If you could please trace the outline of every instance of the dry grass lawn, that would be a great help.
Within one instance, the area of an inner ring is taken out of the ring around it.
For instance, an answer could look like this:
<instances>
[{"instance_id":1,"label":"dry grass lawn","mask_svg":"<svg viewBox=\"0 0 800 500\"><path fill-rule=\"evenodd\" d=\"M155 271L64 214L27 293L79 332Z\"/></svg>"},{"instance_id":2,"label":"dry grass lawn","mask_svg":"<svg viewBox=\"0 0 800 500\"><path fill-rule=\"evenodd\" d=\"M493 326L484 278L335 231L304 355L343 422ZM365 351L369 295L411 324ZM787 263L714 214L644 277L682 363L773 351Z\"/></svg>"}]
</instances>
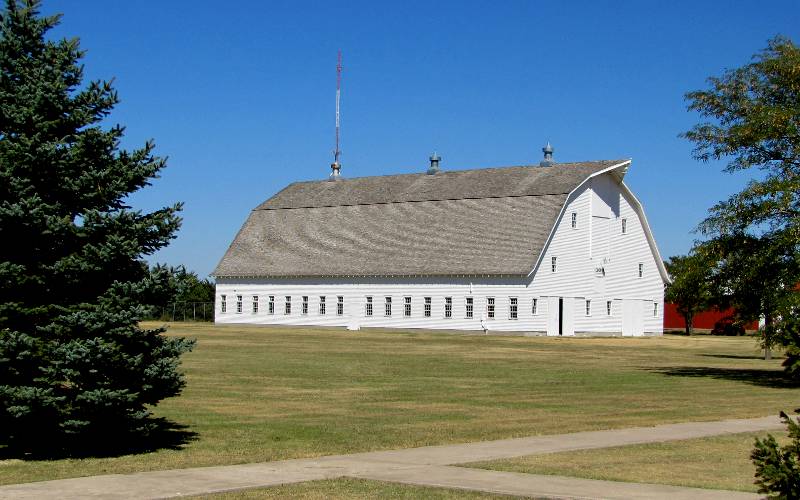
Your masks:
<instances>
[{"instance_id":1,"label":"dry grass lawn","mask_svg":"<svg viewBox=\"0 0 800 500\"><path fill-rule=\"evenodd\" d=\"M652 483L704 488L735 490L757 492L757 487L753 484L755 468L749 458L756 437L765 437L767 432L734 434L706 438L627 446L539 455L496 461L467 464L462 466L503 471L566 476L616 481ZM787 432L778 431L771 433L780 441L787 441Z\"/></svg>"},{"instance_id":2,"label":"dry grass lawn","mask_svg":"<svg viewBox=\"0 0 800 500\"><path fill-rule=\"evenodd\" d=\"M181 397L165 400L155 412L197 434L183 446L141 454L114 457L44 461L11 459L0 461L0 484L88 475L254 462L375 450L686 421L765 416L797 407L798 391L783 378L779 359L763 361L753 338L712 337L614 338L534 338L391 331L350 332L338 329L225 326L206 324L173 324L169 334L198 338L196 350L183 358L189 384Z\"/></svg>"},{"instance_id":3,"label":"dry grass lawn","mask_svg":"<svg viewBox=\"0 0 800 500\"><path fill-rule=\"evenodd\" d=\"M273 487L197 497L192 498L199 500L251 500L274 499L327 500L346 499L361 500L376 499L407 499L454 500L458 499L475 500L508 500L508 496L479 492L438 488L425 487L358 479L343 478L337 479L306 482Z\"/></svg>"}]
</instances>

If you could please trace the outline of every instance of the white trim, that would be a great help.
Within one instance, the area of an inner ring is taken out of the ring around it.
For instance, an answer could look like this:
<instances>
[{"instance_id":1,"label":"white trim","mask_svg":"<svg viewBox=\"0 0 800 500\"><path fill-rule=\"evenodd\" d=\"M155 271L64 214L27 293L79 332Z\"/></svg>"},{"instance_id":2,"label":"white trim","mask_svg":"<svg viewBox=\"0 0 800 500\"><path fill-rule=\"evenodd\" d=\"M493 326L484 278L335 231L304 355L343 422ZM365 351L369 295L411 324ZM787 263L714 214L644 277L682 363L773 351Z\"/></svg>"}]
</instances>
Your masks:
<instances>
[{"instance_id":1,"label":"white trim","mask_svg":"<svg viewBox=\"0 0 800 500\"><path fill-rule=\"evenodd\" d=\"M555 234L557 228L564 215L573 195L578 192L593 178L603 174L613 172L617 170L622 170L622 174L616 174L616 176L622 184L622 179L631 163L630 159L614 165L599 171L586 177L579 185L569 192L567 197L558 214L538 257L533 269L525 276L529 278L533 276L540 267L542 260Z\"/></svg>"},{"instance_id":2,"label":"white trim","mask_svg":"<svg viewBox=\"0 0 800 500\"><path fill-rule=\"evenodd\" d=\"M593 178L608 173L613 173L618 180L623 192L630 196L633 202L633 208L639 217L641 221L646 237L660 274L665 283L672 283L657 247L641 203L623 181L624 176L631 164L630 159L602 170L590 175L568 194L567 198L558 214L553 226L532 270L527 275L528 278L532 277L538 270L540 266L548 248L552 241L559 223L566 212L566 209L574 194L578 192Z\"/></svg>"},{"instance_id":3,"label":"white trim","mask_svg":"<svg viewBox=\"0 0 800 500\"><path fill-rule=\"evenodd\" d=\"M640 219L643 227L650 247L652 252L658 269L665 283L672 283L654 239L652 232L644 212L642 204L624 182L620 182L620 185L635 203L633 207Z\"/></svg>"}]
</instances>

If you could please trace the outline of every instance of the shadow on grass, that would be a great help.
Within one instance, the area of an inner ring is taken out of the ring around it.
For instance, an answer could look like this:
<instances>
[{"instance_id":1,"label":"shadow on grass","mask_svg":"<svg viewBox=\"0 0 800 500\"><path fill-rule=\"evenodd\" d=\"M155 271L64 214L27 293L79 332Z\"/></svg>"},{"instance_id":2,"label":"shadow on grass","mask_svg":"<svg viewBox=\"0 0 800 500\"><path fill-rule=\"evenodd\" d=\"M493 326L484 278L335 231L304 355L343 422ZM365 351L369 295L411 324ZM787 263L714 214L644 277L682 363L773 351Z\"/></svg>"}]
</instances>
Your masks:
<instances>
[{"instance_id":1,"label":"shadow on grass","mask_svg":"<svg viewBox=\"0 0 800 500\"><path fill-rule=\"evenodd\" d=\"M727 359L741 359L762 360L764 359L763 355L737 355L715 354L700 354L700 356L707 357ZM783 356L773 353L773 359L783 359Z\"/></svg>"},{"instance_id":2,"label":"shadow on grass","mask_svg":"<svg viewBox=\"0 0 800 500\"><path fill-rule=\"evenodd\" d=\"M197 439L198 434L185 425L161 418L153 418L148 421L150 428L146 434L139 433L115 434L113 438L106 436L98 436L94 439L82 439L69 442L51 442L25 449L11 446L0 446L0 460L10 459L25 460L55 460L69 458L111 458L126 455L149 453L161 450L180 450L187 444Z\"/></svg>"},{"instance_id":3,"label":"shadow on grass","mask_svg":"<svg viewBox=\"0 0 800 500\"><path fill-rule=\"evenodd\" d=\"M742 382L762 387L779 388L798 388L798 383L787 377L783 371L764 369L745 369L710 367L665 367L661 368L643 368L649 372L659 373L667 376L684 377L696 377L709 378Z\"/></svg>"}]
</instances>

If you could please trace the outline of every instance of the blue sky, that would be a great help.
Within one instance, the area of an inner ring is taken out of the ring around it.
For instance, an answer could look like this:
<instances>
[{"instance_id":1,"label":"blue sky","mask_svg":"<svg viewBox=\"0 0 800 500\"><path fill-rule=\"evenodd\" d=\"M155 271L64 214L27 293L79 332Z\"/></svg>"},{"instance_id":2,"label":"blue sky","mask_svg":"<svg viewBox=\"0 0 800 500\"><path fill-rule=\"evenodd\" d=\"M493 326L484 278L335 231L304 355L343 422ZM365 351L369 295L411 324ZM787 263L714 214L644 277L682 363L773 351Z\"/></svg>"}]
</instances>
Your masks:
<instances>
[{"instance_id":1,"label":"blue sky","mask_svg":"<svg viewBox=\"0 0 800 500\"><path fill-rule=\"evenodd\" d=\"M641 199L663 256L687 252L698 235L691 232L711 205L739 189L751 174L732 176L721 172L721 164L700 164L691 158L691 144L677 136L699 120L685 109L684 92L705 87L706 78L745 63L779 32L800 43L800 3L795 1L641 2L436 1L370 2L265 2L45 0L43 12L65 14L53 37L80 37L88 78L113 78L122 101L110 119L127 127L123 147L135 148L151 137L169 162L160 180L131 198L136 209L152 210L175 201L185 201L184 225L175 241L150 260L184 265L204 276L211 272L252 208L292 181L326 178L332 158L336 51L342 49L345 65L342 101L342 175L350 177L424 171L430 153L438 150L445 170L538 163L545 141L553 142L556 161L634 158L626 182Z\"/></svg>"}]
</instances>

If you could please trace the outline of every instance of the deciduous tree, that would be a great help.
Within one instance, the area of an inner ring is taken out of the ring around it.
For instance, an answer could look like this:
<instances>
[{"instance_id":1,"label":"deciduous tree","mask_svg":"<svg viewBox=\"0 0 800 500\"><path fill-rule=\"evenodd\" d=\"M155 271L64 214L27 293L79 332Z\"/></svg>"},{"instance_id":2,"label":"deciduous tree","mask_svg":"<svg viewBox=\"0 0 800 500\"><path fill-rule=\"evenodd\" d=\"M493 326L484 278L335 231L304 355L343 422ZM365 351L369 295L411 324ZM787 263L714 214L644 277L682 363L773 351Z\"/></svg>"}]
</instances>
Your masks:
<instances>
[{"instance_id":1,"label":"deciduous tree","mask_svg":"<svg viewBox=\"0 0 800 500\"><path fill-rule=\"evenodd\" d=\"M686 335L693 334L693 321L695 314L708 308L712 305L712 298L710 288L711 267L701 254L693 253L685 256L672 256L665 264L672 280L665 290L665 300L675 304L678 311L684 318Z\"/></svg>"},{"instance_id":2,"label":"deciduous tree","mask_svg":"<svg viewBox=\"0 0 800 500\"><path fill-rule=\"evenodd\" d=\"M718 274L740 314L765 316L766 322L762 337L766 346L779 342L794 352L797 348L797 284L800 280L798 265L800 258L800 49L787 38L777 37L769 41L767 48L756 55L751 63L709 79L710 88L688 93L689 109L696 111L706 120L683 135L695 144L694 156L701 161L727 159L726 172L753 170L753 178L743 190L716 204L699 227L709 241L702 243L715 260ZM793 365L795 357L789 356L786 368L791 373L800 375L800 370Z\"/></svg>"}]
</instances>

